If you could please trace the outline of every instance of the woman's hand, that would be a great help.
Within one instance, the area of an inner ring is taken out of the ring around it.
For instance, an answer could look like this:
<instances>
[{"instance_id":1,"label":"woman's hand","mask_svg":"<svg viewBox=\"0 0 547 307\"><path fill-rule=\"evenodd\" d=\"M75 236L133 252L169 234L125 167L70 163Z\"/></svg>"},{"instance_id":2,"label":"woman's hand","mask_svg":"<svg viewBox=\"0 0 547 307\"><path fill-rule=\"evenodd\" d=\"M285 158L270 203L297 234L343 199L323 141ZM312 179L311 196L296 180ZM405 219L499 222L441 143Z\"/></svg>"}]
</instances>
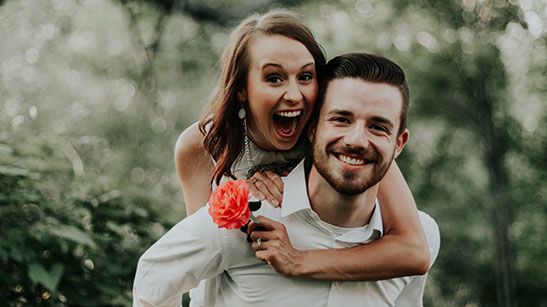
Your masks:
<instances>
[{"instance_id":1,"label":"woman's hand","mask_svg":"<svg viewBox=\"0 0 547 307\"><path fill-rule=\"evenodd\" d=\"M275 173L271 171L267 171L263 172L256 172L251 178L247 180L250 188L251 195L261 200L267 200L273 207L277 207L281 205L282 200L283 196L283 188L284 184L280 176Z\"/></svg>"},{"instance_id":2,"label":"woman's hand","mask_svg":"<svg viewBox=\"0 0 547 307\"><path fill-rule=\"evenodd\" d=\"M249 226L248 231L253 241L252 248L257 258L266 262L277 272L285 276L295 276L303 259L303 252L294 248L290 242L285 226L280 223L263 216L256 217L260 223L251 222Z\"/></svg>"}]
</instances>

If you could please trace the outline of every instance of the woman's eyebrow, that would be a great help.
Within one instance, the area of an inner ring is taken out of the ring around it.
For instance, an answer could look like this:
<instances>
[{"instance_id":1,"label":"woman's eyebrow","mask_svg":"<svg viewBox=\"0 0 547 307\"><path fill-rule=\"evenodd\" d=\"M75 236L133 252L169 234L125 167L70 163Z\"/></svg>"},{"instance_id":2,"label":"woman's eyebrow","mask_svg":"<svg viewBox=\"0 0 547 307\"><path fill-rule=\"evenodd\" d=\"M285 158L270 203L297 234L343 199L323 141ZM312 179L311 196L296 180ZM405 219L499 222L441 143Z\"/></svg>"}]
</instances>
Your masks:
<instances>
[{"instance_id":1,"label":"woman's eyebrow","mask_svg":"<svg viewBox=\"0 0 547 307\"><path fill-rule=\"evenodd\" d=\"M283 68L283 65L277 63L271 62L270 63L266 63L263 65L262 66L263 69L268 67L271 66L281 68ZM303 65L300 69L303 69L308 67L309 66L314 66L315 64L314 62L310 62L308 63Z\"/></svg>"},{"instance_id":2,"label":"woman's eyebrow","mask_svg":"<svg viewBox=\"0 0 547 307\"><path fill-rule=\"evenodd\" d=\"M308 63L302 66L301 69L307 68L309 66L313 66L316 64L313 62L309 62L311 63Z\"/></svg>"},{"instance_id":3,"label":"woman's eyebrow","mask_svg":"<svg viewBox=\"0 0 547 307\"><path fill-rule=\"evenodd\" d=\"M271 66L279 68L283 68L284 67L280 64L274 63L265 63L262 67L263 69Z\"/></svg>"}]
</instances>

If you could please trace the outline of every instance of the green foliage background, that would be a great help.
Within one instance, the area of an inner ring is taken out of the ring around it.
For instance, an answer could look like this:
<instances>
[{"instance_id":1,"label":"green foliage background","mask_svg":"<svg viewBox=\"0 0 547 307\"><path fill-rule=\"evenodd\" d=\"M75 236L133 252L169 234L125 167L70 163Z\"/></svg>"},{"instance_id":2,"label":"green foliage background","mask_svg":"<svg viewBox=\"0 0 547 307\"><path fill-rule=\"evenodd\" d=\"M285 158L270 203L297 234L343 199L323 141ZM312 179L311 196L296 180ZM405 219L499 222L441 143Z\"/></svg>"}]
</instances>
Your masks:
<instances>
[{"instance_id":1,"label":"green foliage background","mask_svg":"<svg viewBox=\"0 0 547 307\"><path fill-rule=\"evenodd\" d=\"M218 57L232 27L244 16L273 8L288 8L298 11L323 45L329 58L345 52L376 52L392 58L406 70L411 87L410 143L399 161L420 208L434 217L440 226L443 241L439 258L430 273L424 303L431 306L547 306L547 260L546 159L547 137L545 103L547 96L547 3L539 0L482 0L406 1L400 0L272 1L229 0L225 1L141 0L13 0L0 2L0 227L0 300L10 306L129 306L135 265L139 255L173 224L184 217L184 206L173 163L173 145L179 133L199 118L216 81Z\"/></svg>"}]
</instances>

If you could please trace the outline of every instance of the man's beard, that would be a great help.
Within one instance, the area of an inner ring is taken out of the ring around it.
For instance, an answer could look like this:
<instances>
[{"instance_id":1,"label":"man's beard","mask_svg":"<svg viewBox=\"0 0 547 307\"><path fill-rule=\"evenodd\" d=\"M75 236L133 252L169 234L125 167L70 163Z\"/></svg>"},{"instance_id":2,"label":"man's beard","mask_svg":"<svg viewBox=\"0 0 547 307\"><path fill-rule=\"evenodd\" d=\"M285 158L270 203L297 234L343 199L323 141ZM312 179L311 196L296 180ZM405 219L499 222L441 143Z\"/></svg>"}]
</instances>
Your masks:
<instances>
[{"instance_id":1,"label":"man's beard","mask_svg":"<svg viewBox=\"0 0 547 307\"><path fill-rule=\"evenodd\" d=\"M378 183L385 175L394 158L395 148L388 160L382 159L381 155L372 149L365 149L359 148L345 147L340 151L343 153L358 155L365 158L373 164L372 171L368 173L347 171L337 172L329 167L328 162L329 155L313 144L313 163L318 172L338 193L349 196L354 196L362 193ZM334 159L337 159L329 148L325 152L332 154ZM344 163L340 161L339 163Z\"/></svg>"}]
</instances>

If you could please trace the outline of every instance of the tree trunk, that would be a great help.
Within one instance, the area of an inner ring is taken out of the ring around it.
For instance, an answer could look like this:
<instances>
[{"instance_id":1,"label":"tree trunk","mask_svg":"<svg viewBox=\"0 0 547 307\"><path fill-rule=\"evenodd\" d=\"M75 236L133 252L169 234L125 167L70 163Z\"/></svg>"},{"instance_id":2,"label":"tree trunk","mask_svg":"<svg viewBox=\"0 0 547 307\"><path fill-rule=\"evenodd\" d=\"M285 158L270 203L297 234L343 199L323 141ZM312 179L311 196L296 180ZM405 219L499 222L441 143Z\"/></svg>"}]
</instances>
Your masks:
<instances>
[{"instance_id":1,"label":"tree trunk","mask_svg":"<svg viewBox=\"0 0 547 307\"><path fill-rule=\"evenodd\" d=\"M511 244L508 233L510 222L510 206L516 206L510 202L509 193L509 179L508 172L503 163L503 158L507 150L503 143L503 136L499 134L494 121L493 100L486 91L480 94L484 100L481 104L483 104L483 111L486 115L480 123L484 128L485 157L489 178L489 187L490 193L488 209L492 224L496 242L496 249L498 269L498 299L500 306L511 307L517 306L515 278L513 265L514 261L511 250Z\"/></svg>"}]
</instances>

